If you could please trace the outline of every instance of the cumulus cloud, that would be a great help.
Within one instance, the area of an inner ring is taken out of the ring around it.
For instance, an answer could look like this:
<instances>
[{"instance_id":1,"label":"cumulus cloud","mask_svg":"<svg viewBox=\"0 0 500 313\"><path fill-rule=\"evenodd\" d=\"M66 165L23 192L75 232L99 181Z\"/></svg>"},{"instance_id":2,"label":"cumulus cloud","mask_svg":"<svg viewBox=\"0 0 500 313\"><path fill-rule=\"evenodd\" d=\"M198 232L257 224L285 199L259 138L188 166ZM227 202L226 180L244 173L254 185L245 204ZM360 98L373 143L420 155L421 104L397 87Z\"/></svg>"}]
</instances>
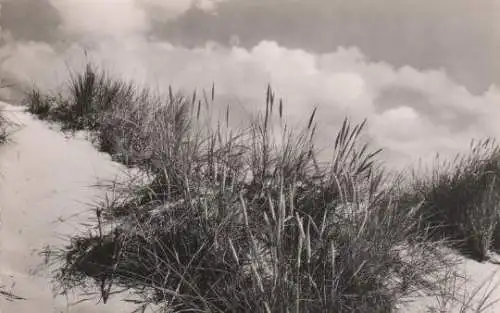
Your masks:
<instances>
[{"instance_id":1,"label":"cumulus cloud","mask_svg":"<svg viewBox=\"0 0 500 313\"><path fill-rule=\"evenodd\" d=\"M135 0L105 1L71 0L73 1L61 0L52 0L53 5L58 9L61 14L63 21L64 29L69 32L84 36L91 37L111 36L123 39L124 36L130 36L139 35L148 30L148 22L144 11L138 9L137 5Z\"/></svg>"},{"instance_id":2,"label":"cumulus cloud","mask_svg":"<svg viewBox=\"0 0 500 313\"><path fill-rule=\"evenodd\" d=\"M60 23L60 19L59 12L51 5L50 0L0 0L1 9L3 13L0 17L0 28L8 30L11 35L19 40L53 41L57 36L57 28Z\"/></svg>"},{"instance_id":3,"label":"cumulus cloud","mask_svg":"<svg viewBox=\"0 0 500 313\"><path fill-rule=\"evenodd\" d=\"M500 90L494 86L479 94L473 94L467 88L456 82L442 69L421 70L408 66L397 67L385 62L374 62L357 47L340 47L330 52L317 53L287 48L271 40L264 40L251 47L227 46L211 43L195 48L182 47L168 42L147 38L149 24L144 3L154 4L155 0L145 0L141 3L123 0L121 8L113 8L114 1L52 0L61 13L64 30L79 35L79 40L61 47L41 42L17 42L11 45L10 58L2 65L2 72L16 77L19 82L30 84L35 81L44 88L53 88L61 83L67 73L67 66L79 66L86 59L81 47L89 41L93 44L87 47L91 59L118 75L164 90L170 86L190 92L195 88L209 88L215 81L217 96L216 102L221 106L230 105L236 116L263 108L267 83L271 83L279 97L283 97L286 111L292 123L305 120L315 104L319 106L318 120L320 127L318 142L320 146L328 145L345 115L357 121L368 118L368 136L374 144L387 150L384 156L392 165L399 166L413 162L420 157L429 158L437 152L448 154L466 150L471 139L489 136L500 136L500 107ZM121 13L123 18L110 21L110 10ZM173 8L178 11L185 9L186 5Z\"/></svg>"},{"instance_id":4,"label":"cumulus cloud","mask_svg":"<svg viewBox=\"0 0 500 313\"><path fill-rule=\"evenodd\" d=\"M262 40L273 40L288 48L300 48L319 53L330 52L340 46L358 46L372 59L388 61L397 66L409 65L419 69L442 67L455 79L464 84L472 91L480 93L486 90L492 82L500 83L500 60L495 56L500 55L500 22L500 1L494 0L473 1L467 0L441 0L437 1L393 0L376 1L370 0L342 1L322 0L231 0L217 6L214 15L192 8L173 20L164 19L155 23L153 33L167 40L189 46L203 45L206 40L213 40L226 45L232 35L238 36L241 44L249 49Z\"/></svg>"}]
</instances>

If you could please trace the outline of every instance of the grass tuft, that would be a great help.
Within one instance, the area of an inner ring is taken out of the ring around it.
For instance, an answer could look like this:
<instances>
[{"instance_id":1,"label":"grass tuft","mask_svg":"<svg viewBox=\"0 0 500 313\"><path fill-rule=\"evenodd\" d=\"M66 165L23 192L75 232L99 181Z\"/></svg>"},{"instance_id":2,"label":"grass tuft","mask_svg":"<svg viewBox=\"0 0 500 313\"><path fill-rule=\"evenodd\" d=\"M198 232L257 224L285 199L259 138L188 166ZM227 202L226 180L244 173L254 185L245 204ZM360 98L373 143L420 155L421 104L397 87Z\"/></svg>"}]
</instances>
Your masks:
<instances>
[{"instance_id":1,"label":"grass tuft","mask_svg":"<svg viewBox=\"0 0 500 313\"><path fill-rule=\"evenodd\" d=\"M11 120L4 116L3 107L0 107L0 144L3 144L9 140L9 136L11 132L11 129L14 124Z\"/></svg>"},{"instance_id":2,"label":"grass tuft","mask_svg":"<svg viewBox=\"0 0 500 313\"><path fill-rule=\"evenodd\" d=\"M409 187L401 188L386 174L383 164L378 161L379 149L373 149L360 139L367 121L357 124L346 118L332 143L331 158L326 162L318 159L315 144L317 107L304 121L303 128L287 124L284 104L268 86L264 109L237 130L229 127L229 106L220 122L210 117L216 105L215 87L199 96L185 97L169 88L167 97L113 77L91 64L81 72L72 74L66 88L54 97L44 96L35 90L27 98L29 112L61 124L66 131L86 130L96 145L122 163L139 169L139 175L124 183L112 182L109 187L113 195L96 207L94 224L87 232L72 236L65 247L48 247L44 252L54 271L54 278L63 293L82 288L86 291L97 291L105 302L115 291L132 290L137 292L139 305L160 304L169 312L195 311L202 312L393 312L403 300L420 293L432 295L442 290L454 261L441 248L450 237L480 259L494 244L498 231L497 214L496 150L489 140L474 147L471 156L438 168L430 177L414 177Z\"/></svg>"},{"instance_id":3,"label":"grass tuft","mask_svg":"<svg viewBox=\"0 0 500 313\"><path fill-rule=\"evenodd\" d=\"M464 254L480 261L488 260L490 249L497 250L500 245L499 205L500 201L500 160L499 147L492 138L471 143L471 151L466 154L460 154L451 160L438 160L431 173L423 177L414 175L411 190L407 195L409 201L423 201L422 212L425 226L433 229L434 237L449 238L450 242Z\"/></svg>"}]
</instances>

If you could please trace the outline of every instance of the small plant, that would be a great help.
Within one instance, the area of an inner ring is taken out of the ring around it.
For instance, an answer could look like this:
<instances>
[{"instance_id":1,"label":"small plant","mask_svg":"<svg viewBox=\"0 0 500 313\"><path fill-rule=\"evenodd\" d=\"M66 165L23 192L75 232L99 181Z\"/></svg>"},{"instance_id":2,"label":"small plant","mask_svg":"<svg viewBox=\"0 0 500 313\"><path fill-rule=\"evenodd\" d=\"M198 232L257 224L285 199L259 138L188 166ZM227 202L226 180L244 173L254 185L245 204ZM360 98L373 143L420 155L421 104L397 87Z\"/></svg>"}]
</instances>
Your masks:
<instances>
[{"instance_id":1,"label":"small plant","mask_svg":"<svg viewBox=\"0 0 500 313\"><path fill-rule=\"evenodd\" d=\"M1 114L2 112L0 111L0 144L5 142L7 139L6 121L4 117Z\"/></svg>"},{"instance_id":2,"label":"small plant","mask_svg":"<svg viewBox=\"0 0 500 313\"><path fill-rule=\"evenodd\" d=\"M68 84L56 96L42 95L38 89L34 89L27 94L26 100L28 107L28 111L38 116L42 119L47 119L60 123L63 131L88 131L91 138L101 151L108 152L117 160L130 165L137 163L142 156L142 143L145 138L138 134L145 134L140 128L152 117L154 111L159 111L161 104L159 98L155 96L146 88L140 89L133 83L128 83L118 79L113 79L104 71L100 70L92 64L88 64L82 72L71 72ZM153 112L145 114L148 110Z\"/></svg>"},{"instance_id":3,"label":"small plant","mask_svg":"<svg viewBox=\"0 0 500 313\"><path fill-rule=\"evenodd\" d=\"M0 107L0 144L2 144L8 141L9 136L11 127L15 124L9 119L4 116L2 107Z\"/></svg>"},{"instance_id":4,"label":"small plant","mask_svg":"<svg viewBox=\"0 0 500 313\"><path fill-rule=\"evenodd\" d=\"M8 301L15 301L22 300L26 300L26 299L15 294L11 292L6 290L6 286L0 285L0 296L1 296Z\"/></svg>"},{"instance_id":5,"label":"small plant","mask_svg":"<svg viewBox=\"0 0 500 313\"><path fill-rule=\"evenodd\" d=\"M41 94L40 90L34 88L26 94L26 101L28 105L27 109L29 113L33 114L37 116L41 119L47 119L51 113L52 105L50 98Z\"/></svg>"},{"instance_id":6,"label":"small plant","mask_svg":"<svg viewBox=\"0 0 500 313\"><path fill-rule=\"evenodd\" d=\"M3 112L3 107L0 106L0 144L1 144L7 141L8 133L8 127L11 123L4 117ZM1 84L2 83L0 79L0 89L7 87Z\"/></svg>"}]
</instances>

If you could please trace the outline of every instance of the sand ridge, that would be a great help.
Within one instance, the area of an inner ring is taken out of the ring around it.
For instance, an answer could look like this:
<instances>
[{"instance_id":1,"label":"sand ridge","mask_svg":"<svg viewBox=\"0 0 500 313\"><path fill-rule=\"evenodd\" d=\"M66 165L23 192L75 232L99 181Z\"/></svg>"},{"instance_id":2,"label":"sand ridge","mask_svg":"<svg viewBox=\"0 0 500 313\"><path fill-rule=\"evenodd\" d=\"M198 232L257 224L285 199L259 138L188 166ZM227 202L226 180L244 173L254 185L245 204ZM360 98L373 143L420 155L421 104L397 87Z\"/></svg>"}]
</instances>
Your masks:
<instances>
[{"instance_id":1,"label":"sand ridge","mask_svg":"<svg viewBox=\"0 0 500 313\"><path fill-rule=\"evenodd\" d=\"M89 204L104 194L91 186L104 179L112 179L123 173L123 169L106 155L95 150L89 142L81 139L68 139L62 134L51 129L44 123L23 112L19 107L3 104L5 115L19 125L11 137L11 141L0 148L0 201L1 217L0 240L0 285L4 285L6 290L27 299L11 302L0 296L0 308L1 313L34 312L40 313L63 312L83 313L130 312L131 306L117 300L105 305L96 305L95 300L74 306L67 304L73 300L63 297L53 297L48 275L41 273L34 275L33 272L44 259L35 252L47 244L63 243L64 235L74 233L90 208ZM69 217L62 223L60 218Z\"/></svg>"}]
</instances>

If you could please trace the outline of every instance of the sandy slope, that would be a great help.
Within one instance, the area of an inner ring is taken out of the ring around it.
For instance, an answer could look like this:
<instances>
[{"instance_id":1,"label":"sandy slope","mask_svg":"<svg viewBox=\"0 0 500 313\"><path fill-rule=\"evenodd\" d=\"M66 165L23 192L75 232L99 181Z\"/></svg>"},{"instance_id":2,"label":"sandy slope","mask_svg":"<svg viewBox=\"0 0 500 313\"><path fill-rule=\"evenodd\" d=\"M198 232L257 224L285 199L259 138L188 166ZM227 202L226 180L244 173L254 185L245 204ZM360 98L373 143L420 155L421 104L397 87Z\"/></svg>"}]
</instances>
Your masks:
<instances>
[{"instance_id":1,"label":"sandy slope","mask_svg":"<svg viewBox=\"0 0 500 313\"><path fill-rule=\"evenodd\" d=\"M423 312L434 313L452 313L456 312L463 313L495 313L500 312L500 266L489 262L481 263L455 255L462 263L456 267L457 274L467 279L463 280L457 280L455 289L457 301L454 303L449 303L443 311L438 310L430 312L429 308L439 308L439 303L436 297L432 297L412 299L414 301L401 308L401 312L410 313L419 313ZM484 305L480 304L484 299ZM489 297L484 297L490 293ZM495 259L499 258L496 255Z\"/></svg>"},{"instance_id":2,"label":"sandy slope","mask_svg":"<svg viewBox=\"0 0 500 313\"><path fill-rule=\"evenodd\" d=\"M89 187L102 179L111 179L120 174L123 169L118 165L110 161L110 157L96 151L86 140L66 139L62 134L51 130L43 123L35 120L16 107L6 106L7 114L10 118L21 124L21 128L12 137L13 142L0 148L0 201L1 217L0 240L0 285L7 285L12 292L28 299L24 301L9 302L0 296L0 312L5 313L51 313L130 312L132 307L116 300L106 305L98 305L94 302L88 302L69 307L67 299L61 297L53 298L49 283L49 279L40 274L32 276L31 272L42 262L41 258L31 252L47 244L61 242L58 235L75 233L78 222L85 218L82 214L61 223L60 217L68 217L87 212L89 202L103 195L100 190ZM469 260L464 260L461 270L473 280L467 287L471 294L477 286L487 278L494 278L492 284L485 286L487 290L500 280L500 274L495 273L500 267L489 263L479 263ZM426 305L432 303L433 299L427 301L419 301L402 309L403 312L426 312ZM500 299L500 288L497 288L489 301ZM499 302L487 312L500 312Z\"/></svg>"},{"instance_id":3,"label":"sandy slope","mask_svg":"<svg viewBox=\"0 0 500 313\"><path fill-rule=\"evenodd\" d=\"M2 313L96 312L131 312L123 303L114 303L105 306L90 302L68 308L66 298L53 298L48 279L39 274L35 276L30 274L43 260L32 251L46 244L59 242L61 235L74 232L78 222L74 217L62 224L57 218L77 214L88 210L88 202L97 197L100 192L90 186L96 183L98 179L110 179L120 173L120 167L110 161L109 156L99 153L85 140L65 139L63 135L51 130L42 123L21 112L19 108L6 106L7 116L21 124L21 128L12 136L12 142L0 148L0 198L1 218L0 241L0 285L7 285L8 290L28 300L9 302L0 296L0 309Z\"/></svg>"}]
</instances>

